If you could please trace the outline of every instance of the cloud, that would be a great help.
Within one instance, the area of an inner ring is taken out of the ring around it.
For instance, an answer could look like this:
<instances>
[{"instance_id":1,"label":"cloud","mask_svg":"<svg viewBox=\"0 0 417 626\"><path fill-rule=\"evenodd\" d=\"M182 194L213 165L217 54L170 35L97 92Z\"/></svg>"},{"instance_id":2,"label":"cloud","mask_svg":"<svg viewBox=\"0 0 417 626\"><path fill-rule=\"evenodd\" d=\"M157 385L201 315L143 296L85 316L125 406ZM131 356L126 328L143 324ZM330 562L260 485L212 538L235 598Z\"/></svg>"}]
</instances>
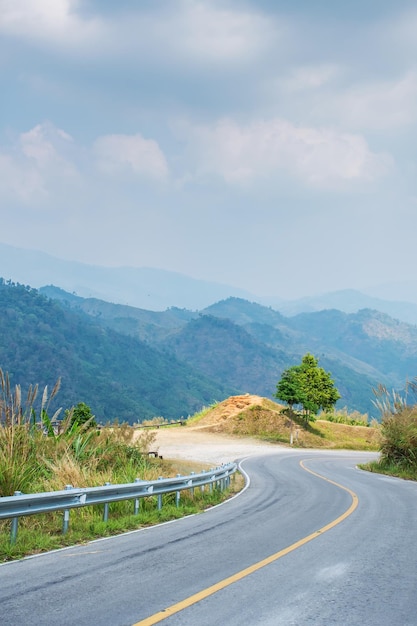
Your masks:
<instances>
[{"instance_id":1,"label":"cloud","mask_svg":"<svg viewBox=\"0 0 417 626\"><path fill-rule=\"evenodd\" d=\"M99 137L94 144L94 152L99 169L110 174L116 174L126 172L152 179L163 179L168 176L169 170L167 162L164 155L157 142L151 139L144 139L140 134L130 135L115 134Z\"/></svg>"},{"instance_id":2,"label":"cloud","mask_svg":"<svg viewBox=\"0 0 417 626\"><path fill-rule=\"evenodd\" d=\"M0 32L34 42L42 46L52 46L56 49L63 49L77 55L82 50L85 59L91 58L111 60L122 59L137 66L164 65L169 67L178 62L187 67L202 63L221 67L227 64L243 63L258 57L278 33L278 23L255 9L233 7L218 0L178 0L154 6L144 6L139 3L129 10L122 6L120 11L105 13L97 3L95 13L92 4L87 17L81 0L0 0Z\"/></svg>"},{"instance_id":3,"label":"cloud","mask_svg":"<svg viewBox=\"0 0 417 626\"><path fill-rule=\"evenodd\" d=\"M69 44L78 45L83 41L91 45L93 37L99 33L99 20L83 20L76 12L79 5L79 0L0 0L0 31L8 35L16 36L31 40L37 40L43 45L51 42L60 46Z\"/></svg>"},{"instance_id":4,"label":"cloud","mask_svg":"<svg viewBox=\"0 0 417 626\"><path fill-rule=\"evenodd\" d=\"M397 80L370 82L358 85L354 85L335 94L324 94L316 108L320 115L327 119L335 119L351 128L357 128L375 130L385 130L406 127L417 122L417 72L410 71Z\"/></svg>"},{"instance_id":5,"label":"cloud","mask_svg":"<svg viewBox=\"0 0 417 626\"><path fill-rule=\"evenodd\" d=\"M68 145L72 143L72 139L68 134L49 123L42 123L28 131L20 134L13 146L0 148L0 193L8 199L15 198L29 204L35 204L39 201L44 201L57 186L74 183L78 178L77 168L67 153Z\"/></svg>"},{"instance_id":6,"label":"cloud","mask_svg":"<svg viewBox=\"0 0 417 626\"><path fill-rule=\"evenodd\" d=\"M277 119L255 122L245 125L238 125L234 120L224 119L210 125L189 127L188 134L190 152L195 164L194 174L198 177L213 175L219 176L231 184L245 184L268 179L272 181L277 177L288 174L297 178L307 185L325 188L333 188L344 183L357 183L373 181L386 173L392 163L389 156L372 152L362 136L339 132L329 129L297 126L288 121Z\"/></svg>"},{"instance_id":7,"label":"cloud","mask_svg":"<svg viewBox=\"0 0 417 626\"><path fill-rule=\"evenodd\" d=\"M181 10L176 12L173 20L172 31L175 35L175 45L180 47L187 56L192 55L191 60L196 57L200 60L212 61L222 63L232 60L247 60L260 52L273 34L273 20L269 19L253 10L252 11L239 9L223 8L218 2L195 0L185 0L180 3Z\"/></svg>"},{"instance_id":8,"label":"cloud","mask_svg":"<svg viewBox=\"0 0 417 626\"><path fill-rule=\"evenodd\" d=\"M27 163L22 163L12 157L8 154L0 151L0 196L3 206L7 203L13 200L18 200L19 202L28 203L32 201L34 196L45 195L46 191L43 184L42 178L36 168L32 167Z\"/></svg>"},{"instance_id":9,"label":"cloud","mask_svg":"<svg viewBox=\"0 0 417 626\"><path fill-rule=\"evenodd\" d=\"M379 23L377 31L383 44L390 54L396 57L400 54L404 55L404 59L409 62L414 60L417 49L417 41L416 37L417 23L417 10L414 8L410 10L403 10L399 9L397 15L390 15L390 20L383 20Z\"/></svg>"},{"instance_id":10,"label":"cloud","mask_svg":"<svg viewBox=\"0 0 417 626\"><path fill-rule=\"evenodd\" d=\"M311 65L296 67L292 70L287 78L280 81L280 87L290 92L296 92L319 88L327 84L340 73L340 69L334 64L327 63L329 64Z\"/></svg>"}]
</instances>

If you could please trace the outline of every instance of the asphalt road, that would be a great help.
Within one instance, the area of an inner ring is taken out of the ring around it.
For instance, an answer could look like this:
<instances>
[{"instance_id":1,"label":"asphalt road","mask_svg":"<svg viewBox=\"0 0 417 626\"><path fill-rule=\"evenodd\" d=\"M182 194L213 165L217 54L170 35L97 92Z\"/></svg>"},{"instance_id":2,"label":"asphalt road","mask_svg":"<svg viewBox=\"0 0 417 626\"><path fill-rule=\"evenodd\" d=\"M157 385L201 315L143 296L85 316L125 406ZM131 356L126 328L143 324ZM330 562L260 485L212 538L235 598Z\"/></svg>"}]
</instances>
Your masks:
<instances>
[{"instance_id":1,"label":"asphalt road","mask_svg":"<svg viewBox=\"0 0 417 626\"><path fill-rule=\"evenodd\" d=\"M404 626L417 624L417 484L367 473L355 468L356 464L372 456L364 453L283 450L276 454L246 459L242 467L250 475L250 487L236 498L203 514L145 530L0 566L0 622L3 626L110 625L155 624L190 626L313 625ZM310 472L315 472L336 483L325 480ZM270 557L268 564L261 563Z\"/></svg>"}]
</instances>

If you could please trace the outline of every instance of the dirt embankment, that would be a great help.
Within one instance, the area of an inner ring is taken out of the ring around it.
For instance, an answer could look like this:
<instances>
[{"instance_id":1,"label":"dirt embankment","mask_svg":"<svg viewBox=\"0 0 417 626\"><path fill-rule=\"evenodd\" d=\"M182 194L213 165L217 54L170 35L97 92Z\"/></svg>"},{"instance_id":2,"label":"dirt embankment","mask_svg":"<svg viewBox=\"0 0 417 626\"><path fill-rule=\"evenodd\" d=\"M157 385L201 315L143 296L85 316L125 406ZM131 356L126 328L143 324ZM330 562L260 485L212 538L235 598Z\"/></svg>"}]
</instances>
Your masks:
<instances>
[{"instance_id":1,"label":"dirt embankment","mask_svg":"<svg viewBox=\"0 0 417 626\"><path fill-rule=\"evenodd\" d=\"M245 395L231 397L210 409L202 418L183 427L165 428L156 430L156 446L159 450L159 454L167 458L179 458L217 465L255 454L261 454L274 452L278 445L260 441L252 437L244 437L233 434L230 425L234 417L246 409L263 401L259 396Z\"/></svg>"},{"instance_id":2,"label":"dirt embankment","mask_svg":"<svg viewBox=\"0 0 417 626\"><path fill-rule=\"evenodd\" d=\"M377 449L377 429L318 421L309 425L293 423L286 414L282 412L283 406L260 396L247 394L245 395L233 396L203 412L197 419L192 419L184 426L157 429L155 444L160 454L166 458L179 458L217 465L251 455L275 452L279 446L289 445L291 431L296 447L319 448ZM257 437L271 439L274 443L263 441Z\"/></svg>"}]
</instances>

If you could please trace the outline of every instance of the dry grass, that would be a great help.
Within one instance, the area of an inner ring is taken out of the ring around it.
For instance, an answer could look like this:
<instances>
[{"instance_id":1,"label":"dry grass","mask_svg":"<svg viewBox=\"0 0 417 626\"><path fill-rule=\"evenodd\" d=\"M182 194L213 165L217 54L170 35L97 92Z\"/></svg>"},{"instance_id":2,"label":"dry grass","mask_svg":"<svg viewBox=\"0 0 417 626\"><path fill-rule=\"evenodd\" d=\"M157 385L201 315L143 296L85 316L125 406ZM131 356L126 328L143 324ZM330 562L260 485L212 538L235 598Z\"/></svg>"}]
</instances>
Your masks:
<instances>
[{"instance_id":1,"label":"dry grass","mask_svg":"<svg viewBox=\"0 0 417 626\"><path fill-rule=\"evenodd\" d=\"M241 396L233 396L192 418L191 423L193 427L215 433L233 435L257 437L270 441L290 444L291 429L293 433L293 445L300 447L329 448L338 449L377 450L380 444L379 429L362 426L352 426L319 420L315 422L306 424L302 419L292 421L285 412L285 407L270 400L259 396L246 394Z\"/></svg>"}]
</instances>

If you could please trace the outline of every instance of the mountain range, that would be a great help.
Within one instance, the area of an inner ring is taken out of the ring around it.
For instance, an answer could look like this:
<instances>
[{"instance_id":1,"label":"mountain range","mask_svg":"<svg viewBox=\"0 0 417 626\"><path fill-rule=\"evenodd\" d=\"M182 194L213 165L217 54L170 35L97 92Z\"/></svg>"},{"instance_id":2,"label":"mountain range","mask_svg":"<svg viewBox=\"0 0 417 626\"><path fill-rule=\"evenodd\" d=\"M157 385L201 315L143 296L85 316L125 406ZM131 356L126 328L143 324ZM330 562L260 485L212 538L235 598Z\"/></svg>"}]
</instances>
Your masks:
<instances>
[{"instance_id":1,"label":"mountain range","mask_svg":"<svg viewBox=\"0 0 417 626\"><path fill-rule=\"evenodd\" d=\"M271 308L239 298L229 297L196 312L172 307L163 312L155 312L93 299L83 299L51 286L39 290L50 298L58 299L73 311L86 314L102 326L144 342L156 350L171 355L211 380L223 383L243 393L247 392L270 397L283 370L299 361L305 352L313 352L319 359L321 365L331 372L342 396L339 406L375 415L373 391L380 383L400 390L407 379L413 379L417 374L417 327L397 320L383 313L369 309L347 314L336 309L287 317Z\"/></svg>"},{"instance_id":2,"label":"mountain range","mask_svg":"<svg viewBox=\"0 0 417 626\"><path fill-rule=\"evenodd\" d=\"M407 323L417 324L417 282L400 282L373 286L365 293L352 289L342 290L290 301L283 299L279 295L261 296L228 285L199 280L177 273L155 268L103 267L63 260L39 251L23 249L0 243L0 274L4 279L38 288L48 285L56 285L68 292L86 298L94 298L153 311L163 311L170 307L184 308L195 311L203 309L213 303L232 296L271 307L289 317L304 312L313 312L328 309L336 309L346 313L354 313L365 308L377 310Z\"/></svg>"},{"instance_id":3,"label":"mountain range","mask_svg":"<svg viewBox=\"0 0 417 626\"><path fill-rule=\"evenodd\" d=\"M353 291L339 291L320 298L281 303L280 308L265 304L245 293L230 294L226 286L198 281L160 270L148 270L151 291L161 304L178 289L177 303L192 302L192 307L171 305L162 310L119 303L115 289L119 283L119 293L141 301L147 298L138 278L141 270L98 268L60 261L37 252L29 253L0 245L1 298L0 367L11 374L11 383L53 385L57 377L62 377L60 401L64 406L86 401L100 421L119 419L131 422L159 416L171 419L189 415L202 407L236 393L251 393L271 397L283 370L299 361L309 351L319 358L320 364L331 373L342 396L339 405L378 417L373 401L373 391L380 382L389 388L402 389L407 379L417 376L417 326L407 320L413 317L415 304L387 301ZM109 293L109 298L83 297L73 286L82 282L86 293ZM59 287L41 282L51 276L63 281ZM25 276L21 285L9 279L13 276ZM36 277L36 285L29 286L29 276ZM183 301L181 288L187 296ZM218 297L206 303L212 295Z\"/></svg>"}]
</instances>

